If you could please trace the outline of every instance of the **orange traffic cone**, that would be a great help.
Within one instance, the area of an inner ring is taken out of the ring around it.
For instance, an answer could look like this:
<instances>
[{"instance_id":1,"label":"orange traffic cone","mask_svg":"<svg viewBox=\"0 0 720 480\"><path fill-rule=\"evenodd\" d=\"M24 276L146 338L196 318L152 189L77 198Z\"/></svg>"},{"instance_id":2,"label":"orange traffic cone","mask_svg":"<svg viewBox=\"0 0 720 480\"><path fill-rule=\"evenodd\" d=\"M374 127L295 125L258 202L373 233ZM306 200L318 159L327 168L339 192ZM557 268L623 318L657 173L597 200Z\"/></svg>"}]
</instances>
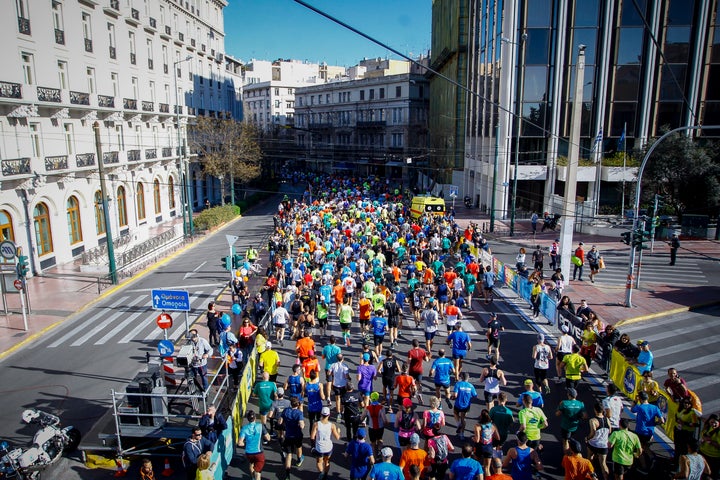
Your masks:
<instances>
[{"instance_id":1,"label":"orange traffic cone","mask_svg":"<svg viewBox=\"0 0 720 480\"><path fill-rule=\"evenodd\" d=\"M118 478L120 477L124 477L127 475L127 471L124 466L122 458L117 458L115 461L117 468L114 477Z\"/></svg>"},{"instance_id":2,"label":"orange traffic cone","mask_svg":"<svg viewBox=\"0 0 720 480\"><path fill-rule=\"evenodd\" d=\"M167 477L173 475L174 471L170 466L170 462L168 458L166 458L164 464L164 469L161 474L162 476Z\"/></svg>"}]
</instances>

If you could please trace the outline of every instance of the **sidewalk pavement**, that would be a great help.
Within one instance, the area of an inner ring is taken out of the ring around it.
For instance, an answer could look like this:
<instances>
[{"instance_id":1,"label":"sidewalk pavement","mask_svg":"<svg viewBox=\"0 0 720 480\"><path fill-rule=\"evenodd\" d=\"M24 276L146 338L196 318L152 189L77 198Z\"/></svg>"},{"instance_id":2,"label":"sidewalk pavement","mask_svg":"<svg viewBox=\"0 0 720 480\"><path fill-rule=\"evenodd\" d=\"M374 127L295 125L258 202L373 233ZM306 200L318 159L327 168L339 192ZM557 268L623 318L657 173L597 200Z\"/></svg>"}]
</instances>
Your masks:
<instances>
[{"instance_id":1,"label":"sidewalk pavement","mask_svg":"<svg viewBox=\"0 0 720 480\"><path fill-rule=\"evenodd\" d=\"M24 332L19 296L14 294L7 295L9 314L4 316L0 311L0 359L4 358L39 336L47 334L54 328L106 297L130 284L153 269L201 242L203 237L180 249L146 270L98 293L98 281L81 273L78 263L54 267L27 281L32 313L28 315L28 330ZM565 291L575 302L584 297L606 323L625 324L688 310L720 301L720 286L713 285L695 287L653 284L651 289L642 288L633 292L633 308L624 307L625 286L597 286L587 282L571 282ZM499 241L531 247L538 242L549 245L556 234L552 232L539 234L534 241L526 235L530 232L530 221L522 220L515 223L518 236L493 239L491 243ZM707 255L714 258L720 258L720 241L683 241L683 249ZM582 235L575 235L575 241L583 240L585 244L596 244L602 250L627 248L617 238ZM461 205L456 207L457 221L464 228L471 221L482 224L488 222L489 218ZM507 228L506 221L497 221L498 229ZM165 225L158 228L154 235L172 227ZM230 306L228 302L220 307L225 310Z\"/></svg>"},{"instance_id":2,"label":"sidewalk pavement","mask_svg":"<svg viewBox=\"0 0 720 480\"><path fill-rule=\"evenodd\" d=\"M712 305L720 302L720 285L686 286L673 284L673 278L668 278L668 284L659 284L641 285L639 289L633 289L632 298L633 308L625 308L626 285L611 286L594 284L589 281L570 281L563 293L568 295L576 305L583 297L606 324L623 325ZM520 220L515 223L516 236L512 237L495 237L491 234L487 234L492 248L493 243L501 242L523 246L530 251L538 244L548 248L559 233L554 232L539 233L532 239L530 220ZM712 240L683 240L681 250L678 255L679 262L684 255L701 255L716 259L720 258L720 242ZM582 240L586 246L597 245L600 251L612 250L626 252L629 256L629 247L621 242L619 236L613 237L580 234L576 233L573 238L574 244ZM485 215L477 215L476 211L456 206L456 220L463 229L471 222L482 225L489 224L489 217ZM496 221L496 230L508 230L508 221ZM669 253L667 245L656 243L656 252L665 250Z\"/></svg>"}]
</instances>

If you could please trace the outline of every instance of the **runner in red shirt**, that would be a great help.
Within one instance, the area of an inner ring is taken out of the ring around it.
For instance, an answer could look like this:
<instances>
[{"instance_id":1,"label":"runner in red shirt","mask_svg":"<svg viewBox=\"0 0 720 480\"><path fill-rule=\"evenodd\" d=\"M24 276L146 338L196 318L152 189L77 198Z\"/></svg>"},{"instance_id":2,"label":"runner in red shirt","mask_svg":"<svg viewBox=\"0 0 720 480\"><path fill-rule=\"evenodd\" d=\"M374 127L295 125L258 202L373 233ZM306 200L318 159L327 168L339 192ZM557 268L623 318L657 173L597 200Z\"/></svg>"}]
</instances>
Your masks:
<instances>
[{"instance_id":1,"label":"runner in red shirt","mask_svg":"<svg viewBox=\"0 0 720 480\"><path fill-rule=\"evenodd\" d=\"M418 401L422 403L421 387L424 363L430 359L428 352L419 346L419 341L415 338L412 342L413 348L408 353L409 375L415 380L417 392Z\"/></svg>"}]
</instances>

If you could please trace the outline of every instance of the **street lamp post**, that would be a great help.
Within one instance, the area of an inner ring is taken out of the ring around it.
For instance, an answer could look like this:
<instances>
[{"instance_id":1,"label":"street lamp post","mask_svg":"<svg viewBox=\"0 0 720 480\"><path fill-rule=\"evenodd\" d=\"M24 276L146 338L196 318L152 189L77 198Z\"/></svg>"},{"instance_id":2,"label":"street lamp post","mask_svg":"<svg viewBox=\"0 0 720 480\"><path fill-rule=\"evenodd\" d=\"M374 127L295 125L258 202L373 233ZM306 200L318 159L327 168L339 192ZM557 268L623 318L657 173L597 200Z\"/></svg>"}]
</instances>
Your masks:
<instances>
[{"instance_id":1,"label":"street lamp post","mask_svg":"<svg viewBox=\"0 0 720 480\"><path fill-rule=\"evenodd\" d=\"M570 276L570 259L573 246L573 241L577 178L577 171L579 159L579 152L581 113L585 67L585 45L579 45L577 62L575 68L575 80L570 129L567 174L565 183L564 196L561 253L561 265L563 277L569 280Z\"/></svg>"},{"instance_id":2,"label":"street lamp post","mask_svg":"<svg viewBox=\"0 0 720 480\"><path fill-rule=\"evenodd\" d=\"M189 169L183 155L184 151L181 143L180 120L180 109L179 96L177 82L177 65L184 62L191 60L193 56L189 55L183 59L175 61L173 65L173 73L176 102L175 106L176 122L177 146L177 152L179 160L179 169L183 178L182 185L182 191L183 215L183 231L185 235L192 235L193 230L192 225L192 212L190 208L191 202L190 198L189 179Z\"/></svg>"}]
</instances>

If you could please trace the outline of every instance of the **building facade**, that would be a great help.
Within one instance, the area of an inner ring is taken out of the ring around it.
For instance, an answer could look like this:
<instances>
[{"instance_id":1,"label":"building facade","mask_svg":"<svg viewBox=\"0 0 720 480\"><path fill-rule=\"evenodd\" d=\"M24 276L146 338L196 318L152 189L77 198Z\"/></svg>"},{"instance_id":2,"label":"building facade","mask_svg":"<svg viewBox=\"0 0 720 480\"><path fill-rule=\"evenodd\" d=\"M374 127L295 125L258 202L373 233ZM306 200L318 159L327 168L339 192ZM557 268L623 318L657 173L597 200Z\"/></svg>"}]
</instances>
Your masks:
<instances>
[{"instance_id":1,"label":"building facade","mask_svg":"<svg viewBox=\"0 0 720 480\"><path fill-rule=\"evenodd\" d=\"M407 73L385 75L377 75L378 71L397 71L398 65L392 66L388 63L383 67L380 62L366 70L354 68L349 69L356 79L352 81L349 76L336 81L297 89L295 107L295 133L298 146L308 167L322 171L333 172L343 171L363 175L373 174L397 180L404 180L416 175L418 168L428 156L428 117L429 85L420 68L405 62L404 68ZM360 61L360 67L367 67Z\"/></svg>"},{"instance_id":2,"label":"building facade","mask_svg":"<svg viewBox=\"0 0 720 480\"><path fill-rule=\"evenodd\" d=\"M463 188L485 208L495 207L495 214L506 215L511 201L513 183L517 178L517 208L526 211L556 210L564 188L575 67L579 46L584 44L586 61L582 102L580 156L577 189L578 201L587 203L592 211L603 211L603 205L619 210L622 183L634 182L636 169L632 167L635 151L670 127L719 124L719 99L712 86L720 73L720 30L717 0L585 0L579 3L562 0L468 0L468 85ZM625 169L618 160L624 151L631 166ZM708 129L697 135L717 135Z\"/></svg>"},{"instance_id":3,"label":"building facade","mask_svg":"<svg viewBox=\"0 0 720 480\"><path fill-rule=\"evenodd\" d=\"M13 240L30 258L33 273L78 259L83 253L105 244L110 236L105 226L105 215L109 215L112 238L124 237L131 243L146 240L149 230L182 214L183 162L188 160L185 131L188 119L196 115L229 116L240 111L235 104L240 95L239 87L225 71L223 12L226 0L57 0L45 2L13 0L14 6L0 19L5 69L0 74L0 230L3 239ZM191 209L203 204L206 186L199 167L190 160ZM109 211L104 211L99 179L100 155L104 165Z\"/></svg>"}]
</instances>

